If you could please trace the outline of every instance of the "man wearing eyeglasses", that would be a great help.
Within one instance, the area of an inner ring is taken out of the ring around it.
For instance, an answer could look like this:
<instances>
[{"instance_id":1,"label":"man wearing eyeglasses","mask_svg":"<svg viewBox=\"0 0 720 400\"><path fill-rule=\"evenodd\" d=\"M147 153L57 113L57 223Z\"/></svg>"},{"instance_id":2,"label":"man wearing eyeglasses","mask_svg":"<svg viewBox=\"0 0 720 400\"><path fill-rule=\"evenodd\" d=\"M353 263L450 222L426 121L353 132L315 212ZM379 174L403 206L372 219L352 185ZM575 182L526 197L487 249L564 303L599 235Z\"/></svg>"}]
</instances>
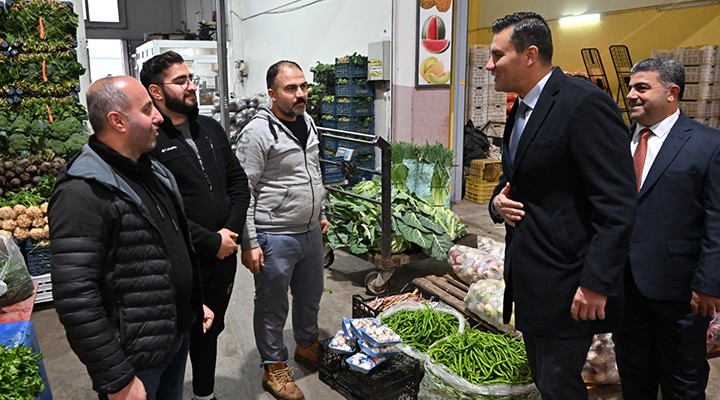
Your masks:
<instances>
[{"instance_id":1,"label":"man wearing eyeglasses","mask_svg":"<svg viewBox=\"0 0 720 400\"><path fill-rule=\"evenodd\" d=\"M237 243L241 238L250 197L246 175L233 153L226 133L218 122L208 117L200 115L196 95L197 83L180 55L170 50L144 62L140 75L141 80L164 119L160 127L156 146L152 154L173 173L178 183L191 229L193 245L200 258L200 275L205 303L216 314L212 328L203 334L196 330L191 333L190 349L193 377L193 391L196 400L214 400L214 381L217 352L217 338L224 328L224 317L232 291L237 265Z\"/></svg>"}]
</instances>

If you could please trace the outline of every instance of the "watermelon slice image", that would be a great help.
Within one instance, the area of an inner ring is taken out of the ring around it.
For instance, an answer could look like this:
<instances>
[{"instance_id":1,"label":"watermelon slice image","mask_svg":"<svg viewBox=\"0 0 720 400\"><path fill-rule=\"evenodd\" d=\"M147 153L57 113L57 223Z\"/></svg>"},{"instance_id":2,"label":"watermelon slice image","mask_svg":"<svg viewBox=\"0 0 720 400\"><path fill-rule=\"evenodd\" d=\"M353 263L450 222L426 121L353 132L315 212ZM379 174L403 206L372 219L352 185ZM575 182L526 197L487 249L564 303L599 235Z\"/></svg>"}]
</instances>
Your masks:
<instances>
[{"instance_id":1,"label":"watermelon slice image","mask_svg":"<svg viewBox=\"0 0 720 400\"><path fill-rule=\"evenodd\" d=\"M449 46L449 40L445 39L439 40L427 39L423 39L422 42L423 47L429 52L434 54L441 53L447 50Z\"/></svg>"}]
</instances>

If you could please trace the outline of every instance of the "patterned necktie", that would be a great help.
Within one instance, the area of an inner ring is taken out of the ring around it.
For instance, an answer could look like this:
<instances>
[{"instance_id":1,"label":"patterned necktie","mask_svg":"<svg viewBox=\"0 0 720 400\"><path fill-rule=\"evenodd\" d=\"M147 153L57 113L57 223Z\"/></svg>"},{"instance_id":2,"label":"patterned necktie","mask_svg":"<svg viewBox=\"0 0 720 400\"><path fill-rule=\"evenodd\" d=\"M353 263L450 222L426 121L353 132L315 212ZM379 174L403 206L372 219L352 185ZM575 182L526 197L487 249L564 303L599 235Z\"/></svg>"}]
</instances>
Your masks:
<instances>
[{"instance_id":1,"label":"patterned necktie","mask_svg":"<svg viewBox=\"0 0 720 400\"><path fill-rule=\"evenodd\" d=\"M633 157L634 167L636 176L638 192L642 185L642 180L644 165L646 157L647 151L647 145L648 139L653 133L650 129L646 128L640 132L640 138Z\"/></svg>"},{"instance_id":2,"label":"patterned necktie","mask_svg":"<svg viewBox=\"0 0 720 400\"><path fill-rule=\"evenodd\" d=\"M518 108L516 112L514 125L512 131L510 140L509 149L510 162L513 163L519 142L523 132L524 127L526 123L526 117L527 111L531 109L524 102L520 101Z\"/></svg>"}]
</instances>

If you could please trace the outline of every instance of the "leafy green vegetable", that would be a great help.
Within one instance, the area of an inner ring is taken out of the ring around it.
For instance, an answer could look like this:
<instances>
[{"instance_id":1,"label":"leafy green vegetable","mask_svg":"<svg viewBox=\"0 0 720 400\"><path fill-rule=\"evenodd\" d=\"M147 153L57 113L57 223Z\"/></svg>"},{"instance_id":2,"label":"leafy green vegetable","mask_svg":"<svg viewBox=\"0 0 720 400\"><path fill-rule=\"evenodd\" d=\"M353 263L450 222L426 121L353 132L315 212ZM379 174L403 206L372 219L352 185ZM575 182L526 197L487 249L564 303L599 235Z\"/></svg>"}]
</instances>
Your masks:
<instances>
[{"instance_id":1,"label":"leafy green vegetable","mask_svg":"<svg viewBox=\"0 0 720 400\"><path fill-rule=\"evenodd\" d=\"M391 247L393 252L399 252L407 250L410 244L416 245L424 251L426 255L438 259L445 259L448 251L453 244L452 240L465 234L465 226L451 210L445 209L438 216L439 207L434 207L405 188L401 189L394 188L391 195L392 199L391 222L393 243ZM354 254L363 254L367 252L380 250L381 236L381 210L380 205L341 193L332 192L328 197L327 206L327 216L333 223L328 233L328 243L331 249L343 248ZM377 201L381 198L380 182L373 180L359 182L349 191ZM454 229L452 232L446 231L448 227Z\"/></svg>"},{"instance_id":2,"label":"leafy green vegetable","mask_svg":"<svg viewBox=\"0 0 720 400\"><path fill-rule=\"evenodd\" d=\"M37 398L46 387L40 375L40 361L42 358L42 353L35 353L31 348L21 345L7 347L0 345L0 385L0 399L27 400L33 400Z\"/></svg>"}]
</instances>

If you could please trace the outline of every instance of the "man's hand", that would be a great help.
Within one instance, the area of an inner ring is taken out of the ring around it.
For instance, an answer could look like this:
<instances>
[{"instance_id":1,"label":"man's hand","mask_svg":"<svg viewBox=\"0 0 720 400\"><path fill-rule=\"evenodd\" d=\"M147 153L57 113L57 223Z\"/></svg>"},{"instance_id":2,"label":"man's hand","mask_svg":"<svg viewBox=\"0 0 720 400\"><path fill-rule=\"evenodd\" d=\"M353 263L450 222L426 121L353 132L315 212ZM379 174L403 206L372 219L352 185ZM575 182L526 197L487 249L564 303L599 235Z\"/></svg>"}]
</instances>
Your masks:
<instances>
[{"instance_id":1,"label":"man's hand","mask_svg":"<svg viewBox=\"0 0 720 400\"><path fill-rule=\"evenodd\" d=\"M203 305L203 313L204 311L203 321L202 326L203 324L203 333L206 333L211 327L213 323L214 319L214 312L204 304Z\"/></svg>"},{"instance_id":2,"label":"man's hand","mask_svg":"<svg viewBox=\"0 0 720 400\"><path fill-rule=\"evenodd\" d=\"M108 394L108 400L146 400L147 396L144 386L142 382L138 377L134 377L132 381L122 389L118 392L112 394Z\"/></svg>"},{"instance_id":3,"label":"man's hand","mask_svg":"<svg viewBox=\"0 0 720 400\"><path fill-rule=\"evenodd\" d=\"M574 320L594 320L598 319L603 320L605 319L605 313L604 309L607 299L605 295L599 293L583 287L578 287L571 306L571 315Z\"/></svg>"},{"instance_id":4,"label":"man's hand","mask_svg":"<svg viewBox=\"0 0 720 400\"><path fill-rule=\"evenodd\" d=\"M260 268L264 266L264 253L260 247L257 247L241 251L241 260L242 264L254 274L259 274Z\"/></svg>"},{"instance_id":5,"label":"man's hand","mask_svg":"<svg viewBox=\"0 0 720 400\"><path fill-rule=\"evenodd\" d=\"M322 234L326 234L330 226L330 225L329 221L325 218L324 218L320 220L320 223Z\"/></svg>"},{"instance_id":6,"label":"man's hand","mask_svg":"<svg viewBox=\"0 0 720 400\"><path fill-rule=\"evenodd\" d=\"M217 232L221 235L221 243L216 258L223 259L231 255L236 251L238 247L236 241L238 234L233 232L226 228L223 228Z\"/></svg>"},{"instance_id":7,"label":"man's hand","mask_svg":"<svg viewBox=\"0 0 720 400\"><path fill-rule=\"evenodd\" d=\"M692 296L690 304L693 313L706 317L714 318L716 314L720 308L720 298L694 291L692 291Z\"/></svg>"},{"instance_id":8,"label":"man's hand","mask_svg":"<svg viewBox=\"0 0 720 400\"><path fill-rule=\"evenodd\" d=\"M514 227L516 222L521 221L525 214L522 203L511 200L508 196L510 192L510 183L507 183L505 187L501 191L493 200L493 208L503 219L508 225Z\"/></svg>"}]
</instances>

